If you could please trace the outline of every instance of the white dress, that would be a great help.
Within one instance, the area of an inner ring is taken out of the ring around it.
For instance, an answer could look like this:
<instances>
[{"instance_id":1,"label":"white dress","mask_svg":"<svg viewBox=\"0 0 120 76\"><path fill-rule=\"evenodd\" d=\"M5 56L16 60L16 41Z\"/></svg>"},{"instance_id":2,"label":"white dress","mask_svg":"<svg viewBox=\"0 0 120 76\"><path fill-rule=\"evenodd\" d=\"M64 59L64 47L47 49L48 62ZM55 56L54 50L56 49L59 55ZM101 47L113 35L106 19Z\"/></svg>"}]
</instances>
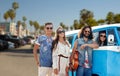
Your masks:
<instances>
[{"instance_id":1,"label":"white dress","mask_svg":"<svg viewBox=\"0 0 120 76\"><path fill-rule=\"evenodd\" d=\"M57 47L54 51L53 49L53 56L52 54L53 58L53 69L57 68L59 71L59 75L56 76L59 76L65 76L65 70L66 66L69 66L69 60L70 52L70 48L66 43L66 45L60 42L59 41ZM61 55L60 54L66 57L60 57L60 62L59 60L59 56L57 55ZM64 58L67 57L69 58ZM53 75L55 76L57 75ZM60 64L59 65L59 63L60 63Z\"/></svg>"}]
</instances>

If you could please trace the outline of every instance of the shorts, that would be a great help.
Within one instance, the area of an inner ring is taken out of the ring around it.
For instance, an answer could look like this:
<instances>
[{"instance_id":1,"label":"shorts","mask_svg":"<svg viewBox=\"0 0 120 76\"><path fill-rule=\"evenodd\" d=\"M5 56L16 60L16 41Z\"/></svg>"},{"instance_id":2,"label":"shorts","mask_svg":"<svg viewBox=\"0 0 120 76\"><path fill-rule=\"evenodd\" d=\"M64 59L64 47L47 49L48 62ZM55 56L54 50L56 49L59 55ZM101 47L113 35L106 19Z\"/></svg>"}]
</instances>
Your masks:
<instances>
[{"instance_id":1,"label":"shorts","mask_svg":"<svg viewBox=\"0 0 120 76\"><path fill-rule=\"evenodd\" d=\"M52 67L38 67L38 76L52 76Z\"/></svg>"}]
</instances>

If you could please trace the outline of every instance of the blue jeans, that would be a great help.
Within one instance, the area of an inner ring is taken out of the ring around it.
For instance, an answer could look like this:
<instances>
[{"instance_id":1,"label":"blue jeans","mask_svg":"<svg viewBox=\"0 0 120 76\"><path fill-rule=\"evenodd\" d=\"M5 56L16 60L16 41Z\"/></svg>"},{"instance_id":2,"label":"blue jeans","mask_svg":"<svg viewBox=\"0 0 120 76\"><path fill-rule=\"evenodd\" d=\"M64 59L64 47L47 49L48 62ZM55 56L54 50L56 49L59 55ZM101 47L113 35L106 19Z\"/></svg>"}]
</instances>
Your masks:
<instances>
[{"instance_id":1,"label":"blue jeans","mask_svg":"<svg viewBox=\"0 0 120 76\"><path fill-rule=\"evenodd\" d=\"M92 69L90 68L85 68L81 66L79 66L76 72L76 76L92 76Z\"/></svg>"},{"instance_id":2,"label":"blue jeans","mask_svg":"<svg viewBox=\"0 0 120 76\"><path fill-rule=\"evenodd\" d=\"M76 76L76 71L73 71L69 70L69 75L67 76Z\"/></svg>"}]
</instances>

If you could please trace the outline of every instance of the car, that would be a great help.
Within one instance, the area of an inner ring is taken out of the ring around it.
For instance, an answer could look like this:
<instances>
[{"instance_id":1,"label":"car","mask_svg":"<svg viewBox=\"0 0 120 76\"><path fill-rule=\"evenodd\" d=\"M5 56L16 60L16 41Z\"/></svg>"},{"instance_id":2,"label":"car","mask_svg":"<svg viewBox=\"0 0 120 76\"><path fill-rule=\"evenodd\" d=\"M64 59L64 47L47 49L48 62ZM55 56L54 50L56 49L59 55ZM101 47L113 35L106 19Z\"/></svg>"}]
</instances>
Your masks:
<instances>
[{"instance_id":1,"label":"car","mask_svg":"<svg viewBox=\"0 0 120 76\"><path fill-rule=\"evenodd\" d=\"M27 36L23 37L23 40L28 44L33 44L35 40L36 39L32 36Z\"/></svg>"},{"instance_id":2,"label":"car","mask_svg":"<svg viewBox=\"0 0 120 76\"><path fill-rule=\"evenodd\" d=\"M9 44L8 43L7 41L3 40L0 39L0 50L3 50L8 49Z\"/></svg>"},{"instance_id":3,"label":"car","mask_svg":"<svg viewBox=\"0 0 120 76\"><path fill-rule=\"evenodd\" d=\"M92 40L96 41L98 37L99 32L102 31L106 31L107 43L107 45L105 46L100 46L99 48L95 49L93 49L93 61L92 74L99 76L120 76L120 71L119 73L120 65L120 59L119 61L120 57L120 24L103 24L105 25L101 25L92 27L93 35L94 39ZM80 32L80 30L76 30L72 31L66 32L66 37L71 45L71 51L72 49L75 41L78 37L78 32Z\"/></svg>"},{"instance_id":4,"label":"car","mask_svg":"<svg viewBox=\"0 0 120 76\"><path fill-rule=\"evenodd\" d=\"M2 40L9 41L14 43L16 48L20 46L20 40L16 38L14 38L10 35L6 34L0 34L0 39Z\"/></svg>"},{"instance_id":5,"label":"car","mask_svg":"<svg viewBox=\"0 0 120 76\"><path fill-rule=\"evenodd\" d=\"M8 49L15 48L15 44L9 41L8 42Z\"/></svg>"},{"instance_id":6,"label":"car","mask_svg":"<svg viewBox=\"0 0 120 76\"><path fill-rule=\"evenodd\" d=\"M25 45L26 44L24 39L21 37L15 35L11 35L12 39L13 38L19 39L20 43L20 45Z\"/></svg>"}]
</instances>

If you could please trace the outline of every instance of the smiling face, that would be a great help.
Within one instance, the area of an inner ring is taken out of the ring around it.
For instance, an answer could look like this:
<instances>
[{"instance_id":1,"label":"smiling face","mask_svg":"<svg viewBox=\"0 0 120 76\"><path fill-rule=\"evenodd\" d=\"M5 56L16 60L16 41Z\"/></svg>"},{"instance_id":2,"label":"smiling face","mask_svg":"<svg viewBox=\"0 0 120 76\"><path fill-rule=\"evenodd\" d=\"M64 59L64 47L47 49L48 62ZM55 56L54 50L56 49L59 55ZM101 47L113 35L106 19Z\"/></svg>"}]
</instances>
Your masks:
<instances>
[{"instance_id":1,"label":"smiling face","mask_svg":"<svg viewBox=\"0 0 120 76\"><path fill-rule=\"evenodd\" d=\"M83 33L84 35L84 37L88 38L90 34L90 28L86 28Z\"/></svg>"},{"instance_id":2,"label":"smiling face","mask_svg":"<svg viewBox=\"0 0 120 76\"><path fill-rule=\"evenodd\" d=\"M65 37L65 31L61 28L59 29L58 29L57 33L59 37L63 37L61 38Z\"/></svg>"},{"instance_id":3,"label":"smiling face","mask_svg":"<svg viewBox=\"0 0 120 76\"><path fill-rule=\"evenodd\" d=\"M46 25L45 28L45 30L46 34L52 34L53 30L53 25L51 23L50 25Z\"/></svg>"},{"instance_id":4,"label":"smiling face","mask_svg":"<svg viewBox=\"0 0 120 76\"><path fill-rule=\"evenodd\" d=\"M106 40L106 34L105 33L101 33L100 36L100 41L103 42Z\"/></svg>"}]
</instances>

